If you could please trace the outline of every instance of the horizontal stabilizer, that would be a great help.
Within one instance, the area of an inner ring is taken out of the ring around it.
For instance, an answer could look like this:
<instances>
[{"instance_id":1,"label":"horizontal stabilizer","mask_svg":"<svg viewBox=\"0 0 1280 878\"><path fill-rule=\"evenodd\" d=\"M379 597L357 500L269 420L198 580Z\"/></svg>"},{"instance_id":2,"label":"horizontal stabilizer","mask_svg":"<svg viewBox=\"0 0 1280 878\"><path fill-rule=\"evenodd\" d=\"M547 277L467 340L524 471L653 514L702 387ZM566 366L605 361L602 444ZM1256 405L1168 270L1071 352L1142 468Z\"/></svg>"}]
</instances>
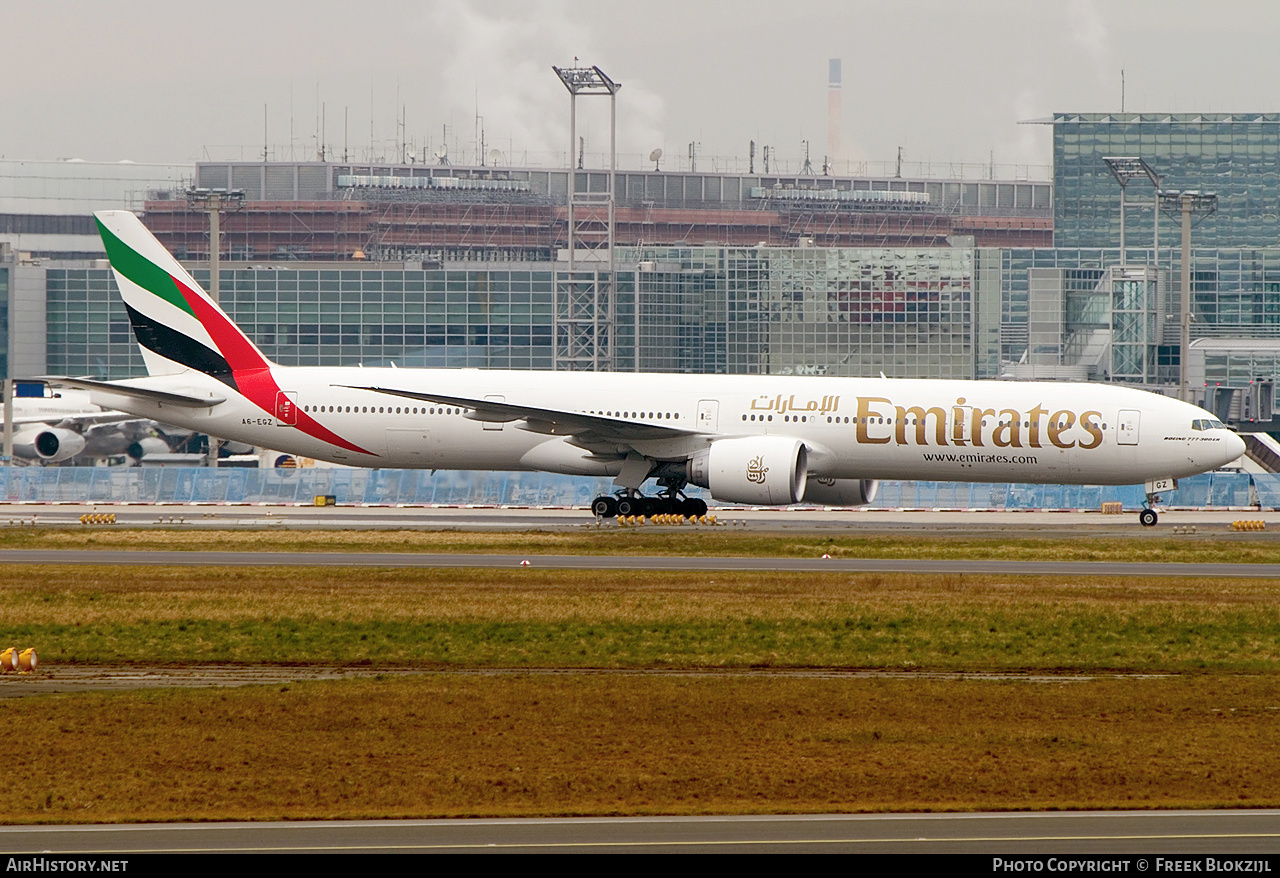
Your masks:
<instances>
[{"instance_id":1,"label":"horizontal stabilizer","mask_svg":"<svg viewBox=\"0 0 1280 878\"><path fill-rule=\"evenodd\" d=\"M39 379L48 384L86 390L93 393L106 394L149 402L188 408L199 408L215 406L226 401L226 397L189 395L114 382L80 378L69 378L58 376L43 376Z\"/></svg>"}]
</instances>

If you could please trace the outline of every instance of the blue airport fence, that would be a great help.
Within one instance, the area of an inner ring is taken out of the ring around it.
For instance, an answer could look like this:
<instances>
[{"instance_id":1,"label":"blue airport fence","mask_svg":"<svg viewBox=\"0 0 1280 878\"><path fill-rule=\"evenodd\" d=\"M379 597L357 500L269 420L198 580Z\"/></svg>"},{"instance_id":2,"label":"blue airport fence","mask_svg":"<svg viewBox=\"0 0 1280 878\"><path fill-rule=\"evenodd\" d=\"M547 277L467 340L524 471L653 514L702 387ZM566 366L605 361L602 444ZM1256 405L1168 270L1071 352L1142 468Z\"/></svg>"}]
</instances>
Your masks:
<instances>
[{"instance_id":1,"label":"blue airport fence","mask_svg":"<svg viewBox=\"0 0 1280 878\"><path fill-rule=\"evenodd\" d=\"M0 467L0 502L147 503L312 503L316 495L333 495L339 504L531 506L587 506L595 496L613 491L612 479L564 476L542 473L319 468L265 469L174 467L32 467ZM1097 486L883 481L874 508L1042 509L1097 509L1103 503L1119 501L1127 509L1140 509L1144 499L1142 486ZM1178 489L1162 498L1168 506L1206 508L1250 507L1280 508L1280 474L1211 473L1180 480ZM691 488L688 493L715 503L701 489Z\"/></svg>"}]
</instances>

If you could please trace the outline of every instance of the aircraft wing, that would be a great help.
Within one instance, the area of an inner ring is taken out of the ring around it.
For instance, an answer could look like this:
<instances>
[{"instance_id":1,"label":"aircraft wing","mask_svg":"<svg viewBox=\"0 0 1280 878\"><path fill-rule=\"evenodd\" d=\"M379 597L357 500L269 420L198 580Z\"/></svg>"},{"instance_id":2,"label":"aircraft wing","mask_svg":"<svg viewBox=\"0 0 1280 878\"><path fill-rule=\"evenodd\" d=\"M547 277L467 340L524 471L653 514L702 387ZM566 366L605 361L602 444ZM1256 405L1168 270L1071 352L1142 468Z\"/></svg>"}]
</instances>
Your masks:
<instances>
[{"instance_id":1,"label":"aircraft wing","mask_svg":"<svg viewBox=\"0 0 1280 878\"><path fill-rule=\"evenodd\" d=\"M574 437L575 444L586 445L597 442L626 444L637 442L680 438L698 434L696 430L591 414L538 407L503 401L452 396L391 388L347 386L351 389L365 390L410 399L471 409L467 417L476 420L492 422L525 421L519 428L538 433Z\"/></svg>"},{"instance_id":2,"label":"aircraft wing","mask_svg":"<svg viewBox=\"0 0 1280 878\"><path fill-rule=\"evenodd\" d=\"M150 435L156 425L154 420L119 413L120 417L114 420L93 422L85 432L86 437L92 437L103 436L117 433L134 437L141 435ZM74 418L81 423L86 423L86 419Z\"/></svg>"},{"instance_id":3,"label":"aircraft wing","mask_svg":"<svg viewBox=\"0 0 1280 878\"><path fill-rule=\"evenodd\" d=\"M15 414L11 421L18 426L41 423L53 426L66 426L73 424L92 426L96 425L113 424L136 419L135 415L117 411L103 410L72 413Z\"/></svg>"}]
</instances>

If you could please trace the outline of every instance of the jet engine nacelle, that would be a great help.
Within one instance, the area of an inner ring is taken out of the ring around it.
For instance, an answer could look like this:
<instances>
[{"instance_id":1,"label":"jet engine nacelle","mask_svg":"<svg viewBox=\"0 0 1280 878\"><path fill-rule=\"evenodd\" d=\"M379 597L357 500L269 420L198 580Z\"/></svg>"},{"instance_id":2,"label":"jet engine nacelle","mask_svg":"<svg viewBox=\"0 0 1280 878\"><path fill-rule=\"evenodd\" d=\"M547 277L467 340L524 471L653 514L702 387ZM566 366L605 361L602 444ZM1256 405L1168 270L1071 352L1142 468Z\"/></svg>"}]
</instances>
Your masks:
<instances>
[{"instance_id":1,"label":"jet engine nacelle","mask_svg":"<svg viewBox=\"0 0 1280 878\"><path fill-rule=\"evenodd\" d=\"M878 493L879 481L872 479L833 479L814 477L807 481L804 502L832 506L861 506L871 503Z\"/></svg>"},{"instance_id":2,"label":"jet engine nacelle","mask_svg":"<svg viewBox=\"0 0 1280 878\"><path fill-rule=\"evenodd\" d=\"M57 463L67 460L84 450L86 443L84 436L74 431L55 427L33 427L15 432L13 445L15 454L23 458L40 460Z\"/></svg>"},{"instance_id":3,"label":"jet engine nacelle","mask_svg":"<svg viewBox=\"0 0 1280 878\"><path fill-rule=\"evenodd\" d=\"M128 456L134 460L140 460L148 454L168 454L171 450L169 444L160 438L154 437L145 437L129 445L126 452Z\"/></svg>"},{"instance_id":4,"label":"jet engine nacelle","mask_svg":"<svg viewBox=\"0 0 1280 878\"><path fill-rule=\"evenodd\" d=\"M807 450L803 442L792 437L765 436L718 440L689 459L687 466L687 478L690 483L709 489L714 499L729 502L764 505L785 505L800 502L805 498L807 474Z\"/></svg>"},{"instance_id":5,"label":"jet engine nacelle","mask_svg":"<svg viewBox=\"0 0 1280 878\"><path fill-rule=\"evenodd\" d=\"M253 454L256 450L255 446L246 443L227 440L223 440L219 445L218 452L220 457Z\"/></svg>"}]
</instances>

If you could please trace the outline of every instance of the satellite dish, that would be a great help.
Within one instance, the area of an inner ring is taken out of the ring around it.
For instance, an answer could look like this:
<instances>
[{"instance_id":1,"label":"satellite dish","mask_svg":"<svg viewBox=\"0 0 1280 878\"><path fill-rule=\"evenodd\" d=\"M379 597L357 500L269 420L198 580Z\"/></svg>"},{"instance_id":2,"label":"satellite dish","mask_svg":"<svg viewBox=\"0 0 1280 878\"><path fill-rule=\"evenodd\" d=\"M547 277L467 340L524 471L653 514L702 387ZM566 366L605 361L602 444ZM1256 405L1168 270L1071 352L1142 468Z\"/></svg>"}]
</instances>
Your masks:
<instances>
[{"instance_id":1,"label":"satellite dish","mask_svg":"<svg viewBox=\"0 0 1280 878\"><path fill-rule=\"evenodd\" d=\"M654 148L649 155L648 159L655 162L655 171L660 171L659 161L663 154L663 150L660 148Z\"/></svg>"},{"instance_id":2,"label":"satellite dish","mask_svg":"<svg viewBox=\"0 0 1280 878\"><path fill-rule=\"evenodd\" d=\"M447 165L449 164L446 144L443 144L435 150L434 155L439 165Z\"/></svg>"},{"instance_id":3,"label":"satellite dish","mask_svg":"<svg viewBox=\"0 0 1280 878\"><path fill-rule=\"evenodd\" d=\"M491 149L487 155L491 165L499 165L502 161L502 154L500 150L496 149Z\"/></svg>"}]
</instances>

